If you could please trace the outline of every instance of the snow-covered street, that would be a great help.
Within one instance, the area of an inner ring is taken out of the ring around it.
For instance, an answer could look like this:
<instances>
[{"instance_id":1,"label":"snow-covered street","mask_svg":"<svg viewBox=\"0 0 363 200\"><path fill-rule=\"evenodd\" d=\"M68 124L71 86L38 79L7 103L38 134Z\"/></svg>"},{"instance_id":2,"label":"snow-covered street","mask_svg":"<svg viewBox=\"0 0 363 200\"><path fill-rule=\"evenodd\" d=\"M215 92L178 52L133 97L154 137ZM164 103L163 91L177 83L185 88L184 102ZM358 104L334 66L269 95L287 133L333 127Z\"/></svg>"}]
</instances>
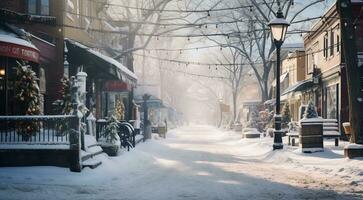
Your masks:
<instances>
[{"instance_id":1,"label":"snow-covered street","mask_svg":"<svg viewBox=\"0 0 363 200\"><path fill-rule=\"evenodd\" d=\"M283 151L272 152L272 138L250 139L240 139L240 135L232 132L222 132L212 127L202 126L180 128L169 132L166 139L155 139L138 145L136 149L114 158L104 157L103 164L95 169L86 169L79 173L71 173L68 168L48 167L28 167L0 168L0 199L133 199L137 200L146 199L164 200L185 199L270 199L363 199L363 160L344 160L341 150L343 143L337 149L329 145L324 153L304 154L298 152L298 148L285 146Z\"/></svg>"}]
</instances>

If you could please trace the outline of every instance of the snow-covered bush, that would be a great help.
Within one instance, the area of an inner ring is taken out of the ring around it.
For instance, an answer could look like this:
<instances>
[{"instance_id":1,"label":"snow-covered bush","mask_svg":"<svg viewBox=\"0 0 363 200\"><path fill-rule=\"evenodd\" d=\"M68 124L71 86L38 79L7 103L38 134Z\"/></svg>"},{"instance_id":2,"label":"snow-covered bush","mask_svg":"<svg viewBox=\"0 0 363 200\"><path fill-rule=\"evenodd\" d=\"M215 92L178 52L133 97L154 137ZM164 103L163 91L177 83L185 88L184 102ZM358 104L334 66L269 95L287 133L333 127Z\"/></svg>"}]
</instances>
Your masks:
<instances>
[{"instance_id":1,"label":"snow-covered bush","mask_svg":"<svg viewBox=\"0 0 363 200\"><path fill-rule=\"evenodd\" d=\"M286 102L283 107L282 114L282 125L283 127L287 127L289 122L291 121L290 107L288 102Z\"/></svg>"},{"instance_id":2,"label":"snow-covered bush","mask_svg":"<svg viewBox=\"0 0 363 200\"><path fill-rule=\"evenodd\" d=\"M308 104L308 105L304 113L303 118L307 119L308 118L317 118L318 116L316 109L312 101L311 100Z\"/></svg>"},{"instance_id":3,"label":"snow-covered bush","mask_svg":"<svg viewBox=\"0 0 363 200\"><path fill-rule=\"evenodd\" d=\"M298 122L294 121L292 121L288 123L288 132L291 132L289 133L294 132L298 132Z\"/></svg>"},{"instance_id":4,"label":"snow-covered bush","mask_svg":"<svg viewBox=\"0 0 363 200\"><path fill-rule=\"evenodd\" d=\"M118 134L119 128L118 121L115 116L112 115L107 122L107 124L105 130L102 134L100 138L99 137L99 142L102 144L109 145L107 144L115 145L120 144L120 138Z\"/></svg>"},{"instance_id":5,"label":"snow-covered bush","mask_svg":"<svg viewBox=\"0 0 363 200\"><path fill-rule=\"evenodd\" d=\"M267 109L263 111L260 111L259 113L261 124L261 125L263 128L263 130L266 130L268 128L272 128L273 126L273 124L271 122L273 121L274 111L268 111L268 109Z\"/></svg>"},{"instance_id":6,"label":"snow-covered bush","mask_svg":"<svg viewBox=\"0 0 363 200\"><path fill-rule=\"evenodd\" d=\"M266 133L271 137L273 137L275 129L273 128L267 128Z\"/></svg>"},{"instance_id":7,"label":"snow-covered bush","mask_svg":"<svg viewBox=\"0 0 363 200\"><path fill-rule=\"evenodd\" d=\"M257 110L257 108L253 108L255 109L251 109L250 113L249 120L246 125L246 128L255 128L259 131L262 131L263 128L261 124L261 120L259 116L259 114Z\"/></svg>"},{"instance_id":8,"label":"snow-covered bush","mask_svg":"<svg viewBox=\"0 0 363 200\"><path fill-rule=\"evenodd\" d=\"M104 151L105 152L110 156L116 156L121 144L119 134L118 136L119 127L118 123L119 123L115 116L111 116L107 122L107 124L105 130L102 134L98 141Z\"/></svg>"},{"instance_id":9,"label":"snow-covered bush","mask_svg":"<svg viewBox=\"0 0 363 200\"><path fill-rule=\"evenodd\" d=\"M38 80L35 72L31 68L31 66L19 63L16 69L15 85L14 90L15 88L16 112L17 115L39 115L41 112L40 94L40 90L37 82ZM19 129L19 133L23 135L25 139L33 135L40 127L40 123L35 121L29 121L27 122L19 122L17 125Z\"/></svg>"}]
</instances>

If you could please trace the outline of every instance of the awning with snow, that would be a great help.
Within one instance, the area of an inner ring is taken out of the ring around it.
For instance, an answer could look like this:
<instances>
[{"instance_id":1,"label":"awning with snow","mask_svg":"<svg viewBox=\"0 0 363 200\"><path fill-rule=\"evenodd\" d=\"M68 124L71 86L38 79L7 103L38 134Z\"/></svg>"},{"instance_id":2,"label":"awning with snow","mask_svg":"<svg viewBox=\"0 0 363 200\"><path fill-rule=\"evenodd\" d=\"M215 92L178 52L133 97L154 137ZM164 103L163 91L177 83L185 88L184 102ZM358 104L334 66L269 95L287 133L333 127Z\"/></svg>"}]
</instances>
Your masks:
<instances>
[{"instance_id":1,"label":"awning with snow","mask_svg":"<svg viewBox=\"0 0 363 200\"><path fill-rule=\"evenodd\" d=\"M303 80L305 81L300 81L293 85L287 88L282 94L283 95L290 94L288 93L303 91L308 89L312 87L313 87L314 84L312 80Z\"/></svg>"},{"instance_id":2,"label":"awning with snow","mask_svg":"<svg viewBox=\"0 0 363 200\"><path fill-rule=\"evenodd\" d=\"M135 87L137 83L137 76L131 71L126 67L119 62L112 58L94 50L78 42L69 39L65 39L67 43L68 53L68 57L71 62L74 61L79 64L87 64L93 65L97 68L100 73L105 72L109 74L115 78L123 81Z\"/></svg>"},{"instance_id":3,"label":"awning with snow","mask_svg":"<svg viewBox=\"0 0 363 200\"><path fill-rule=\"evenodd\" d=\"M20 37L16 34L8 30L7 31L5 27L0 27L0 55L2 56L15 58L29 61L37 63L39 63L39 50L29 41Z\"/></svg>"},{"instance_id":4,"label":"awning with snow","mask_svg":"<svg viewBox=\"0 0 363 200\"><path fill-rule=\"evenodd\" d=\"M285 80L289 73L287 72L283 74L280 76L280 83L281 83ZM271 84L272 87L275 87L276 85L276 79L274 79L274 80Z\"/></svg>"}]
</instances>

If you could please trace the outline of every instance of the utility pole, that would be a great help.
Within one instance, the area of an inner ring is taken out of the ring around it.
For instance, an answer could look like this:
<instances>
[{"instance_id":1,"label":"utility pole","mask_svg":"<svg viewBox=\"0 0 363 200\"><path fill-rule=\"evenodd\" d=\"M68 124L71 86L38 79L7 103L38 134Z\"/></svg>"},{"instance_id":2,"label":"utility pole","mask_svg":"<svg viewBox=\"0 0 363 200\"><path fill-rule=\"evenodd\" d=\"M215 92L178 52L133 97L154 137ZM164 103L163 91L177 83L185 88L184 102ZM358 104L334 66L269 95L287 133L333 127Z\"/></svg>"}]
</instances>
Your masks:
<instances>
[{"instance_id":1,"label":"utility pole","mask_svg":"<svg viewBox=\"0 0 363 200\"><path fill-rule=\"evenodd\" d=\"M344 54L346 69L348 95L349 109L349 119L351 130L351 134L350 145L346 146L344 150L345 156L350 158L359 157L363 157L363 89L361 85L362 69L358 66L357 57L357 50L355 36L355 30L353 22L353 17L352 4L350 0L337 0L336 7L339 14L342 39L342 47Z\"/></svg>"}]
</instances>

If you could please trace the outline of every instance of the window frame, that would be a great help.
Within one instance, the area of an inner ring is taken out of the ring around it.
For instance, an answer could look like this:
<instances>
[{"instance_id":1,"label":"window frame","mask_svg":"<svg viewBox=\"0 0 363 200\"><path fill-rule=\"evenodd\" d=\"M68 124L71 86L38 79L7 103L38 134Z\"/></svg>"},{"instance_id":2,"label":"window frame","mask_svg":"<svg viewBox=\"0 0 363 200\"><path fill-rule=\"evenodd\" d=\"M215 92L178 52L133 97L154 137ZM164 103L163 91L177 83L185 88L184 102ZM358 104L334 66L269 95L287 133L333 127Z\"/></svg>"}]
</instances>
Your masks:
<instances>
[{"instance_id":1,"label":"window frame","mask_svg":"<svg viewBox=\"0 0 363 200\"><path fill-rule=\"evenodd\" d=\"M49 16L50 14L50 9L51 1L49 0L27 0L26 4L27 9L27 13L30 14L34 15ZM48 5L47 4L48 11L43 13L42 8L43 8L42 4L43 6L43 1L47 1ZM30 3L31 2L35 2L35 12L30 12L30 5L29 7Z\"/></svg>"}]
</instances>

